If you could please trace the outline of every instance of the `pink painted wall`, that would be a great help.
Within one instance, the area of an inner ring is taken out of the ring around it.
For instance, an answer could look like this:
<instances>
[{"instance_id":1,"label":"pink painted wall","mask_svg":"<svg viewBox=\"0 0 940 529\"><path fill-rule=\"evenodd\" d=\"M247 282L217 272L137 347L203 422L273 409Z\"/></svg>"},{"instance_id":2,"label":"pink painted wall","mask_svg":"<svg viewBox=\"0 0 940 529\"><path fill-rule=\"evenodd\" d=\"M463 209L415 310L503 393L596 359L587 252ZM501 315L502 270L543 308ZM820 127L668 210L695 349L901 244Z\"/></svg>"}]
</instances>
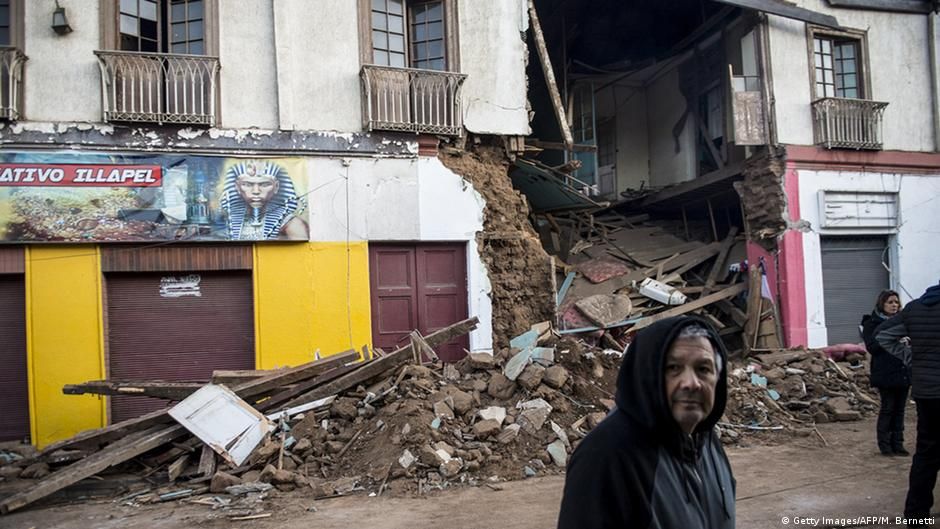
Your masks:
<instances>
[{"instance_id":1,"label":"pink painted wall","mask_svg":"<svg viewBox=\"0 0 940 529\"><path fill-rule=\"evenodd\" d=\"M787 230L779 244L779 300L785 345L789 347L806 346L808 342L803 239L802 231ZM801 219L799 199L799 171L789 163L784 178L784 187L788 202L789 220Z\"/></svg>"}]
</instances>

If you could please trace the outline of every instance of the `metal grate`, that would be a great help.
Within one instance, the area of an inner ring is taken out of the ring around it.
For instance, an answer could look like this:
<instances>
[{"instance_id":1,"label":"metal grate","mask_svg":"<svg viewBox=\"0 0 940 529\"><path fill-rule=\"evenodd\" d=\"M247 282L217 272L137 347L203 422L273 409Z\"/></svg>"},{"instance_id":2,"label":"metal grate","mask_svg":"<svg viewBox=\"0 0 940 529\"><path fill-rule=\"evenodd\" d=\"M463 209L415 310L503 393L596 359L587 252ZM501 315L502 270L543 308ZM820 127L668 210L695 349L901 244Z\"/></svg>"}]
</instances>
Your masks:
<instances>
[{"instance_id":1,"label":"metal grate","mask_svg":"<svg viewBox=\"0 0 940 529\"><path fill-rule=\"evenodd\" d=\"M883 115L888 103L857 99L837 98L824 98L813 102L815 143L829 149L835 148L865 150L881 150L883 138Z\"/></svg>"},{"instance_id":2,"label":"metal grate","mask_svg":"<svg viewBox=\"0 0 940 529\"><path fill-rule=\"evenodd\" d=\"M113 121L215 125L217 110L217 88L220 65L217 57L190 55L117 51L96 51L101 73L104 121Z\"/></svg>"},{"instance_id":3,"label":"metal grate","mask_svg":"<svg viewBox=\"0 0 940 529\"><path fill-rule=\"evenodd\" d=\"M446 135L460 135L462 128L462 119L460 99L460 88L467 75L457 73L370 65L363 65L361 73L364 95L363 105L367 130L406 131Z\"/></svg>"},{"instance_id":4,"label":"metal grate","mask_svg":"<svg viewBox=\"0 0 940 529\"><path fill-rule=\"evenodd\" d=\"M28 59L20 50L14 47L0 46L0 119L15 120L21 117L19 106L23 64Z\"/></svg>"}]
</instances>

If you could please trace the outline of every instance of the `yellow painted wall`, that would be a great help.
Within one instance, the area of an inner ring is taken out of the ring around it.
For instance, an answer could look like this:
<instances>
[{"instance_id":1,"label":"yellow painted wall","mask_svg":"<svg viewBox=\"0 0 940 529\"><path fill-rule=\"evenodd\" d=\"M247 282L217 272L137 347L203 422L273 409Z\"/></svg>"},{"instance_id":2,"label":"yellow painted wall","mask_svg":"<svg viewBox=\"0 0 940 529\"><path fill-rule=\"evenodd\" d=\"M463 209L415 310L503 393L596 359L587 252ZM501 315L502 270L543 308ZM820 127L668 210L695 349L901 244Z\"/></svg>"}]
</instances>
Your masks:
<instances>
[{"instance_id":1,"label":"yellow painted wall","mask_svg":"<svg viewBox=\"0 0 940 529\"><path fill-rule=\"evenodd\" d=\"M298 244L255 244L255 302L257 365L261 370L281 366L293 366L313 360L316 351L325 356L371 344L371 318L367 243L319 242Z\"/></svg>"},{"instance_id":2,"label":"yellow painted wall","mask_svg":"<svg viewBox=\"0 0 940 529\"><path fill-rule=\"evenodd\" d=\"M104 426L106 418L105 399L94 396L63 395L63 385L105 378L103 345L100 260L97 248L91 245L55 246L34 246L27 247L26 268L27 340L29 371L31 430L33 442L40 447L87 429Z\"/></svg>"}]
</instances>

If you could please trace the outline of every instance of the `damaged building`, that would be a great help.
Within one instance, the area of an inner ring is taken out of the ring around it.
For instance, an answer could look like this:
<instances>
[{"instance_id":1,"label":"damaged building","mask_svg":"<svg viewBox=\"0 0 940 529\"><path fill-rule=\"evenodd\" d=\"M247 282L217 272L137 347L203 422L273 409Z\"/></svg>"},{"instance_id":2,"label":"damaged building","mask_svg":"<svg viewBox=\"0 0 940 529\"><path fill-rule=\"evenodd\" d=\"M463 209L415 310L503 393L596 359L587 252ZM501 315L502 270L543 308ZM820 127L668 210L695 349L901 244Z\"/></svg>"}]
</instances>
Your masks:
<instances>
[{"instance_id":1,"label":"damaged building","mask_svg":"<svg viewBox=\"0 0 940 529\"><path fill-rule=\"evenodd\" d=\"M714 291L715 280L731 274L717 268L745 262L760 267L778 341L773 345L817 347L859 341L858 322L883 288L896 289L906 304L939 279L940 271L931 255L940 240L934 227L940 187L940 129L937 2L856 0L740 0L651 2L535 0L535 8L544 47L529 43L530 101L535 112L526 157L514 163L513 183L529 197L544 247L577 275L567 297L613 292L645 277L642 268L727 239L731 254L714 246L720 262L693 279L676 284L692 297ZM606 326L569 317L564 304L558 312L563 324L592 331ZM726 304L718 310L730 325L744 325L745 316ZM660 252L636 238L653 232L673 250ZM668 277L661 262L645 271ZM612 272L618 260L633 266Z\"/></svg>"},{"instance_id":2,"label":"damaged building","mask_svg":"<svg viewBox=\"0 0 940 529\"><path fill-rule=\"evenodd\" d=\"M162 403L140 397L64 396L63 385L98 379L206 380L214 369L245 370L292 366L348 350L396 349L416 329L424 335L473 315L480 319L478 329L436 350L450 362L470 352L488 352L552 313L551 264L527 218L525 201L507 180L507 148L529 133L526 77L528 13L524 2L373 0L290 1L120 0L39 2L16 0L0 3L0 309L6 316L0 329L0 398L7 410L0 422L0 439L28 439L39 446L144 413Z\"/></svg>"}]
</instances>

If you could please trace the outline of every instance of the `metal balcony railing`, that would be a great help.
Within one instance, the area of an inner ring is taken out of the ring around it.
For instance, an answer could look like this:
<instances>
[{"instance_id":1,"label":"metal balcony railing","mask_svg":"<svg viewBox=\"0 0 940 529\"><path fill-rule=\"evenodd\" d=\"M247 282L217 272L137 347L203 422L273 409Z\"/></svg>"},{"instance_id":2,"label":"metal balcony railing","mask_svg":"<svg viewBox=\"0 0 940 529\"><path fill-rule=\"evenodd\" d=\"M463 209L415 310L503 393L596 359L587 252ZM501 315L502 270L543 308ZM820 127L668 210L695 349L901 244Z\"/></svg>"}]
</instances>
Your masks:
<instances>
[{"instance_id":1,"label":"metal balcony railing","mask_svg":"<svg viewBox=\"0 0 940 529\"><path fill-rule=\"evenodd\" d=\"M883 139L883 115L888 103L857 99L833 98L824 98L813 102L814 126L815 143L829 149L881 150Z\"/></svg>"},{"instance_id":2,"label":"metal balcony railing","mask_svg":"<svg viewBox=\"0 0 940 529\"><path fill-rule=\"evenodd\" d=\"M364 119L368 130L405 131L445 135L460 135L462 128L462 114L460 100L460 88L467 75L457 73L428 70L370 65L363 65L361 73Z\"/></svg>"},{"instance_id":3,"label":"metal balcony railing","mask_svg":"<svg viewBox=\"0 0 940 529\"><path fill-rule=\"evenodd\" d=\"M0 46L0 119L15 120L20 118L20 94L22 86L22 77L23 63L28 59L20 50L14 47Z\"/></svg>"},{"instance_id":4,"label":"metal balcony railing","mask_svg":"<svg viewBox=\"0 0 940 529\"><path fill-rule=\"evenodd\" d=\"M217 88L220 65L217 57L192 55L114 51L96 51L101 72L102 98L105 122L111 121L215 125L217 113Z\"/></svg>"}]
</instances>

